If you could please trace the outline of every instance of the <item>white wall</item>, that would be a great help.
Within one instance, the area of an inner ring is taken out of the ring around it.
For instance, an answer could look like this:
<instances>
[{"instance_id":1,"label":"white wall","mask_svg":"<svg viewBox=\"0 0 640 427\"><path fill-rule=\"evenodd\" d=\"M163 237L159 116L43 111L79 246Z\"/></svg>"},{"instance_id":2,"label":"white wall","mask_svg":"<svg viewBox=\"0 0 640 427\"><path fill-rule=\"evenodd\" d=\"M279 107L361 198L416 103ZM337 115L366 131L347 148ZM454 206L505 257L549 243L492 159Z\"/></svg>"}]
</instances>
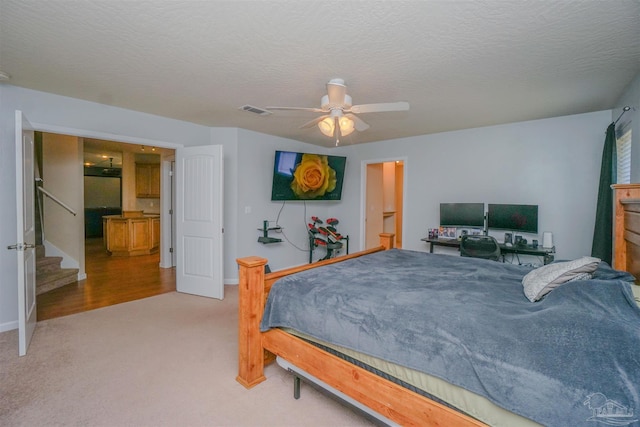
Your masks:
<instances>
[{"instance_id":1,"label":"white wall","mask_svg":"<svg viewBox=\"0 0 640 427\"><path fill-rule=\"evenodd\" d=\"M626 89L624 93L616 103L617 108L613 109L612 120L616 120L622 112L623 107L628 106L633 107L621 117L618 126L631 121L632 137L631 168L631 172L630 183L636 183L640 182L640 72Z\"/></svg>"},{"instance_id":2,"label":"white wall","mask_svg":"<svg viewBox=\"0 0 640 427\"><path fill-rule=\"evenodd\" d=\"M223 270L225 284L237 284L237 266L235 261L237 250L237 233L238 163L238 128L212 128L210 138L212 145L223 145L223 189L224 195L223 226L224 230L223 237Z\"/></svg>"},{"instance_id":3,"label":"white wall","mask_svg":"<svg viewBox=\"0 0 640 427\"><path fill-rule=\"evenodd\" d=\"M70 213L48 197L44 197L44 218L45 244L48 256L63 256L62 268L79 268L79 278L85 278L84 229L84 191L82 141L79 137L44 133L42 139L43 177L43 187L76 212L75 216ZM52 252L51 244L64 255Z\"/></svg>"},{"instance_id":4,"label":"white wall","mask_svg":"<svg viewBox=\"0 0 640 427\"><path fill-rule=\"evenodd\" d=\"M32 124L40 125L38 130L69 135L100 138L123 142L154 145L158 147L175 148L179 146L192 146L212 143L210 128L185 122L114 107L21 88L0 82L0 248L16 243L15 136L15 110L23 111ZM17 328L17 267L15 251L0 250L0 331Z\"/></svg>"},{"instance_id":5,"label":"white wall","mask_svg":"<svg viewBox=\"0 0 640 427\"><path fill-rule=\"evenodd\" d=\"M346 197L343 205L331 209L331 214L344 218L358 216L360 209L360 161L406 157L405 169L407 178L405 182L404 231L403 248L427 251L427 245L420 241L429 229L439 224L439 202L519 203L539 205L539 232L538 236L524 235L528 239L537 238L540 242L543 231L553 231L558 260L590 254L595 215L600 162L605 129L611 120L611 110L600 112L429 135L341 148L335 150L350 157L350 166L345 183ZM352 227L350 235L360 232ZM351 242L359 242L359 237Z\"/></svg>"},{"instance_id":6,"label":"white wall","mask_svg":"<svg viewBox=\"0 0 640 427\"><path fill-rule=\"evenodd\" d=\"M275 151L282 150L326 154L328 149L293 140L281 138L240 129L238 133L237 170L237 197L236 204L237 231L235 235L237 247L233 261L234 267L226 277L233 278L237 284L237 268L234 258L254 255L267 258L272 270L303 264L309 261L307 225L312 215L326 219L331 208L343 202L303 202L299 201L271 202L271 190ZM279 223L283 228L283 232L279 234L271 232L271 236L284 239L282 243L263 244L256 241L261 234L258 229L263 227L263 220L269 220L272 227L280 214Z\"/></svg>"}]
</instances>

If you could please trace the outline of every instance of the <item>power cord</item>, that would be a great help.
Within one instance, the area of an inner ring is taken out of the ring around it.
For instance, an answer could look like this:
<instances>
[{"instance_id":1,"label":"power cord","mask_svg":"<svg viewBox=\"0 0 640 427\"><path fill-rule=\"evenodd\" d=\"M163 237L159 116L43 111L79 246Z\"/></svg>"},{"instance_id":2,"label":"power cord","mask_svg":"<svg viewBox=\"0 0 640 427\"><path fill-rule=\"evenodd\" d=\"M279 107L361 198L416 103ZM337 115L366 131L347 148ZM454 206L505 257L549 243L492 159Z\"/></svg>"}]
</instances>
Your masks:
<instances>
[{"instance_id":1,"label":"power cord","mask_svg":"<svg viewBox=\"0 0 640 427\"><path fill-rule=\"evenodd\" d=\"M276 227L278 227L278 230L276 230L276 233L280 233L289 244L298 250L304 252L308 252L310 248L302 248L298 246L289 239L284 231L284 228L279 225L279 222L280 216L283 210L286 203L286 201L283 201L282 205L277 215L275 222ZM305 219L306 217L306 202L302 202L304 203L304 207ZM306 227L306 221L305 223L305 229Z\"/></svg>"}]
</instances>

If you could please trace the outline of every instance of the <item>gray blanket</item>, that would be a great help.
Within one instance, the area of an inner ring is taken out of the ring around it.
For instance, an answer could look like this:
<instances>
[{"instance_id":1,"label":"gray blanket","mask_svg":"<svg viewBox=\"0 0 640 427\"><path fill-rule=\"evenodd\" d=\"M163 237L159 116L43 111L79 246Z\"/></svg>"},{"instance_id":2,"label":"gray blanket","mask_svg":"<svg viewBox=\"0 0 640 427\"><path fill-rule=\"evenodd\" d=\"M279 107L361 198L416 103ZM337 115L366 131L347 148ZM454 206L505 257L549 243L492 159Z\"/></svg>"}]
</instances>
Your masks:
<instances>
[{"instance_id":1,"label":"gray blanket","mask_svg":"<svg viewBox=\"0 0 640 427\"><path fill-rule=\"evenodd\" d=\"M531 268L483 260L402 250L391 250L296 274L279 280L271 289L261 326L262 331L275 327L289 327L314 337L436 376L488 398L499 406L545 425L558 426L599 425L593 422L611 419L624 425L639 425L636 414L640 411L640 310L634 302L629 282L632 276L614 270L602 263L592 280L575 281L561 286L536 303L529 302L523 292L521 280Z\"/></svg>"}]
</instances>

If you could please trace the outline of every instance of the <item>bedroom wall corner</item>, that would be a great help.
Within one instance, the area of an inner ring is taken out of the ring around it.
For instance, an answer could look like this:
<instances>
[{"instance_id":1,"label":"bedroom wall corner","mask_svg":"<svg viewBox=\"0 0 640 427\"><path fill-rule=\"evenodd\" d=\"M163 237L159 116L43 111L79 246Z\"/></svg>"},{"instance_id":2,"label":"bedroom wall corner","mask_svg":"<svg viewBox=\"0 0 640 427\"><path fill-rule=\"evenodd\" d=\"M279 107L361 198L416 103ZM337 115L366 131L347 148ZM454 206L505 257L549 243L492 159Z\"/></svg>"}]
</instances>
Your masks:
<instances>
[{"instance_id":1,"label":"bedroom wall corner","mask_svg":"<svg viewBox=\"0 0 640 427\"><path fill-rule=\"evenodd\" d=\"M238 134L237 205L237 251L233 258L234 265L236 258L254 255L269 259L269 267L274 270L308 263L308 242L306 224L311 215L326 216L329 211L326 203L310 202L271 202L271 189L275 150L285 150L326 154L327 150L321 147L301 142L247 130L239 129ZM271 227L277 222L283 228L282 233L271 232L271 236L283 239L281 243L262 244L257 241L264 220L268 220ZM233 270L237 282L237 267Z\"/></svg>"},{"instance_id":2,"label":"bedroom wall corner","mask_svg":"<svg viewBox=\"0 0 640 427\"><path fill-rule=\"evenodd\" d=\"M224 231L223 236L223 280L225 285L237 285L237 267L235 261L235 255L237 252L237 234L238 226L237 222L238 212L238 128L217 128L211 128L211 145L223 145L223 227Z\"/></svg>"}]
</instances>

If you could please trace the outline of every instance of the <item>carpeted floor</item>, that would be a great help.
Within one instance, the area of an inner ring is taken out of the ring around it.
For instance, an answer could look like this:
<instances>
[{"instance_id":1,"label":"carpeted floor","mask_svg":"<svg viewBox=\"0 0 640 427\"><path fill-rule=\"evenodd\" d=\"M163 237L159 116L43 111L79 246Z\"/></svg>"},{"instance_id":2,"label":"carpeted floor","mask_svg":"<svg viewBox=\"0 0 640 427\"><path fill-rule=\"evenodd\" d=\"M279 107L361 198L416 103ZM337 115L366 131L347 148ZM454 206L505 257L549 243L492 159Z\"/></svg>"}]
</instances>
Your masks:
<instances>
[{"instance_id":1,"label":"carpeted floor","mask_svg":"<svg viewBox=\"0 0 640 427\"><path fill-rule=\"evenodd\" d=\"M266 368L267 381L248 391L237 382L237 287L227 285L225 299L220 301L175 292L73 315L39 322L26 357L17 357L17 331L0 333L0 426L369 426L374 424L357 413L304 383L300 400L292 398L292 377L275 364Z\"/></svg>"}]
</instances>

